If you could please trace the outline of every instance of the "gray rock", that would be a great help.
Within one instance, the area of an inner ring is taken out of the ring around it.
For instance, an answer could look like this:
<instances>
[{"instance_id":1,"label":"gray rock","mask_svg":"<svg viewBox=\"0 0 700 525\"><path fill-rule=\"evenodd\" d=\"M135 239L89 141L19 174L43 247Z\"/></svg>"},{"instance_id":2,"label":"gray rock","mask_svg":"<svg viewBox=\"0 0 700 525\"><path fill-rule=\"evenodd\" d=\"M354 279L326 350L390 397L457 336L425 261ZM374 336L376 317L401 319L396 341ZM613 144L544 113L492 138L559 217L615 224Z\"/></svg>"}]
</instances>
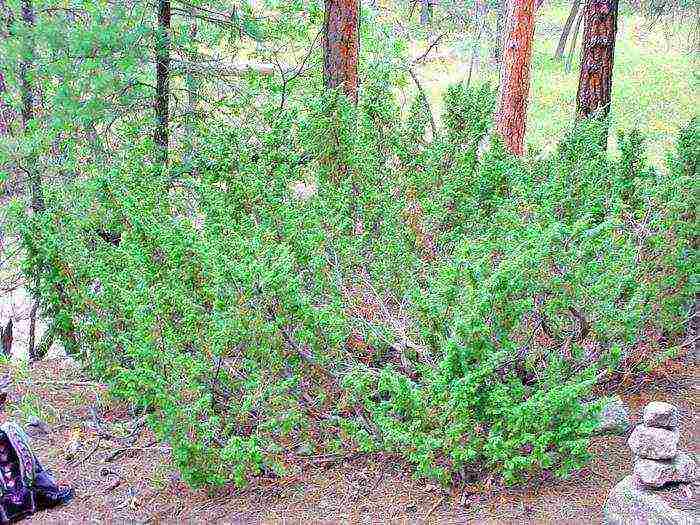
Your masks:
<instances>
[{"instance_id":1,"label":"gray rock","mask_svg":"<svg viewBox=\"0 0 700 525\"><path fill-rule=\"evenodd\" d=\"M700 517L697 507L689 509L681 509L673 507L661 495L643 487L635 481L634 476L630 475L626 477L613 488L605 504L603 511L605 525L697 525Z\"/></svg>"},{"instance_id":2,"label":"gray rock","mask_svg":"<svg viewBox=\"0 0 700 525\"><path fill-rule=\"evenodd\" d=\"M652 427L674 429L678 427L678 410L675 406L665 402L655 401L649 403L645 408L643 414L643 420L645 425Z\"/></svg>"},{"instance_id":3,"label":"gray rock","mask_svg":"<svg viewBox=\"0 0 700 525\"><path fill-rule=\"evenodd\" d=\"M599 422L595 433L602 434L624 434L630 427L630 418L626 407L620 396L614 396L606 400L599 415Z\"/></svg>"},{"instance_id":4,"label":"gray rock","mask_svg":"<svg viewBox=\"0 0 700 525\"><path fill-rule=\"evenodd\" d=\"M634 474L644 485L659 488L670 483L679 482L689 483L698 480L698 475L697 466L694 458L680 451L674 460L661 460L639 459L635 462Z\"/></svg>"},{"instance_id":5,"label":"gray rock","mask_svg":"<svg viewBox=\"0 0 700 525\"><path fill-rule=\"evenodd\" d=\"M679 432L658 428L650 427L643 425L638 425L634 430L628 440L628 444L634 454L642 458L649 459L673 459L677 454L677 447L679 439Z\"/></svg>"}]
</instances>

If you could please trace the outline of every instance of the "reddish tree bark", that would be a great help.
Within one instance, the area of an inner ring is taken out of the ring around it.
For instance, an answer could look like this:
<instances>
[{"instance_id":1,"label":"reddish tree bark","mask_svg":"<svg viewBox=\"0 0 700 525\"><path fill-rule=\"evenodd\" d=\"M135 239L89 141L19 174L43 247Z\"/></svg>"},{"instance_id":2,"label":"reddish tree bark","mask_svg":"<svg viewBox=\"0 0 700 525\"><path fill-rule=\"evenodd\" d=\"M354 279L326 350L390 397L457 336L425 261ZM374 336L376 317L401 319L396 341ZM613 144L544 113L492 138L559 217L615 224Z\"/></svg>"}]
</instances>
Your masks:
<instances>
[{"instance_id":1,"label":"reddish tree bark","mask_svg":"<svg viewBox=\"0 0 700 525\"><path fill-rule=\"evenodd\" d=\"M535 0L509 0L508 4L500 78L498 100L495 118L497 131L502 137L508 149L515 155L522 155L527 114L532 46L532 42L534 31L534 22Z\"/></svg>"},{"instance_id":2,"label":"reddish tree bark","mask_svg":"<svg viewBox=\"0 0 700 525\"><path fill-rule=\"evenodd\" d=\"M608 115L610 107L618 10L618 0L588 0L586 5L584 14L585 18L580 75L577 97L577 116L582 119L595 114L604 117Z\"/></svg>"},{"instance_id":3,"label":"reddish tree bark","mask_svg":"<svg viewBox=\"0 0 700 525\"><path fill-rule=\"evenodd\" d=\"M341 87L346 96L355 104L358 98L358 73L360 0L325 0L324 47L324 76L327 89L335 89Z\"/></svg>"}]
</instances>

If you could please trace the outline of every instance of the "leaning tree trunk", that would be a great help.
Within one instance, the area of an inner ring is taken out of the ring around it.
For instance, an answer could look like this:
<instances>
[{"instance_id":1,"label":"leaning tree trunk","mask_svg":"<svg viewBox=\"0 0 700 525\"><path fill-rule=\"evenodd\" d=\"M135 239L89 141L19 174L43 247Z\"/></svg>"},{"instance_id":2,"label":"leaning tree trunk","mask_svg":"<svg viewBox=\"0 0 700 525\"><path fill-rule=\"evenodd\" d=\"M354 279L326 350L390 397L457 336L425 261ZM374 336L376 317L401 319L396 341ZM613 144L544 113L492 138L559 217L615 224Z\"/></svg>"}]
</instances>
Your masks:
<instances>
[{"instance_id":1,"label":"leaning tree trunk","mask_svg":"<svg viewBox=\"0 0 700 525\"><path fill-rule=\"evenodd\" d=\"M168 157L169 131L169 100L170 88L169 84L170 76L170 29L171 17L170 0L158 0L158 26L156 36L156 98L155 102L156 124L154 140L157 151L156 158L163 166L167 163Z\"/></svg>"},{"instance_id":2,"label":"leaning tree trunk","mask_svg":"<svg viewBox=\"0 0 700 525\"><path fill-rule=\"evenodd\" d=\"M21 114L22 118L22 125L24 133L31 133L35 116L35 110L36 100L34 83L35 65L34 55L35 49L33 32L36 24L35 12L32 0L21 0L21 18L26 30L24 55L19 67L20 85L22 104ZM29 176L29 190L31 201L31 208L34 214L40 213L45 209L42 184L41 173L37 166L35 155L32 152L26 160L25 170ZM40 296L36 296L30 315L30 326L28 350L28 357L31 362L40 357L36 354L35 341L36 323ZM43 270L40 266L34 274L36 293L38 294L40 277Z\"/></svg>"},{"instance_id":3,"label":"leaning tree trunk","mask_svg":"<svg viewBox=\"0 0 700 525\"><path fill-rule=\"evenodd\" d=\"M563 57L566 45L573 23L579 10L581 0L573 0L572 6L568 17L564 25L555 53L555 59L562 59Z\"/></svg>"},{"instance_id":4,"label":"leaning tree trunk","mask_svg":"<svg viewBox=\"0 0 700 525\"><path fill-rule=\"evenodd\" d=\"M326 87L330 89L340 88L353 103L357 103L358 97L358 73L360 0L325 0L324 45L324 75Z\"/></svg>"},{"instance_id":5,"label":"leaning tree trunk","mask_svg":"<svg viewBox=\"0 0 700 525\"><path fill-rule=\"evenodd\" d=\"M529 87L530 67L534 29L534 14L535 0L509 0L506 23L497 107L495 116L496 128L508 149L515 155L523 155L524 136L526 124Z\"/></svg>"},{"instance_id":6,"label":"leaning tree trunk","mask_svg":"<svg viewBox=\"0 0 700 525\"><path fill-rule=\"evenodd\" d=\"M580 75L577 97L577 116L582 119L592 115L606 117L610 109L615 43L617 27L618 5L618 0L588 0L584 14L585 18Z\"/></svg>"},{"instance_id":7,"label":"leaning tree trunk","mask_svg":"<svg viewBox=\"0 0 700 525\"><path fill-rule=\"evenodd\" d=\"M576 46L580 29L581 22L584 16L582 11L577 18L573 31L573 35L571 41L569 53L566 62L565 66L565 70L568 74L571 70L571 65L572 67L574 53Z\"/></svg>"}]
</instances>

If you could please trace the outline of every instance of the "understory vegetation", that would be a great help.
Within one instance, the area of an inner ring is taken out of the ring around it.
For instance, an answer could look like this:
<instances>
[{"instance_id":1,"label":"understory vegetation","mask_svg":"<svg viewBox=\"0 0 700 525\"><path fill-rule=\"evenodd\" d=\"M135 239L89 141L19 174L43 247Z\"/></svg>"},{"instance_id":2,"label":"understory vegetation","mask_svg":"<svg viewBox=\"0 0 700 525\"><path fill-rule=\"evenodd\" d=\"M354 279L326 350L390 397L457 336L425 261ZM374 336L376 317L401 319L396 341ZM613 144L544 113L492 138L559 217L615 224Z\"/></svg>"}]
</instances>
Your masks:
<instances>
[{"instance_id":1,"label":"understory vegetation","mask_svg":"<svg viewBox=\"0 0 700 525\"><path fill-rule=\"evenodd\" d=\"M598 379L650 368L676 350L696 285L692 252L700 123L696 117L683 130L664 170L647 164L643 135L634 129L617 136L620 158L610 158L602 147L608 127L596 120L579 122L549 156L515 158L493 137L483 140L490 130L495 98L493 87L453 85L444 97L442 126L432 133L424 99L419 95L404 115L393 98L395 78L378 68L365 79L357 107L336 92L310 91L304 103L270 104L237 126L216 115L198 124L189 155L173 159L166 170L148 160L154 145L135 129L128 150L110 169L91 169L58 185L44 186L45 212L28 215L19 203L11 211L27 252L25 273L63 345L121 397L143 410L157 435L172 444L174 459L191 485L245 484L252 476L282 476L297 455L389 451L413 464L417 475L454 483L482 475L485 467L512 483L534 476L564 476L585 463L599 403L587 403Z\"/></svg>"}]
</instances>

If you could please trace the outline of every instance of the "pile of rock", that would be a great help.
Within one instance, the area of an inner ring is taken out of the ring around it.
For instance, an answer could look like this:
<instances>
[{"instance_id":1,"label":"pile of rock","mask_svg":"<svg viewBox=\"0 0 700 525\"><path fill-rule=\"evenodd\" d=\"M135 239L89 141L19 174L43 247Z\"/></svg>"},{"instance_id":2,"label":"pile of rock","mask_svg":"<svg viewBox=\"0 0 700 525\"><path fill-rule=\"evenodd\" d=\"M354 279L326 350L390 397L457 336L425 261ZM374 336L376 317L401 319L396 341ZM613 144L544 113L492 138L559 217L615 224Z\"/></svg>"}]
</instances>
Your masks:
<instances>
[{"instance_id":1,"label":"pile of rock","mask_svg":"<svg viewBox=\"0 0 700 525\"><path fill-rule=\"evenodd\" d=\"M688 454L677 450L680 434L678 426L678 412L676 407L668 403L655 401L648 404L644 410L643 419L643 424L637 426L628 440L628 444L635 456L635 462L634 473L636 480L645 486L653 488L660 488L672 483L689 483L694 481L697 477L695 460Z\"/></svg>"},{"instance_id":2,"label":"pile of rock","mask_svg":"<svg viewBox=\"0 0 700 525\"><path fill-rule=\"evenodd\" d=\"M678 450L680 433L678 411L676 407L668 403L655 401L650 403L644 408L643 423L637 426L629 437L628 444L634 455L634 473L626 477L614 487L604 508L605 523L620 525L647 523L676 525L700 523L700 510L696 504L694 494L699 477L696 459L689 454ZM689 507L680 508L672 503L664 489L675 490L681 485L686 486L692 503Z\"/></svg>"}]
</instances>

